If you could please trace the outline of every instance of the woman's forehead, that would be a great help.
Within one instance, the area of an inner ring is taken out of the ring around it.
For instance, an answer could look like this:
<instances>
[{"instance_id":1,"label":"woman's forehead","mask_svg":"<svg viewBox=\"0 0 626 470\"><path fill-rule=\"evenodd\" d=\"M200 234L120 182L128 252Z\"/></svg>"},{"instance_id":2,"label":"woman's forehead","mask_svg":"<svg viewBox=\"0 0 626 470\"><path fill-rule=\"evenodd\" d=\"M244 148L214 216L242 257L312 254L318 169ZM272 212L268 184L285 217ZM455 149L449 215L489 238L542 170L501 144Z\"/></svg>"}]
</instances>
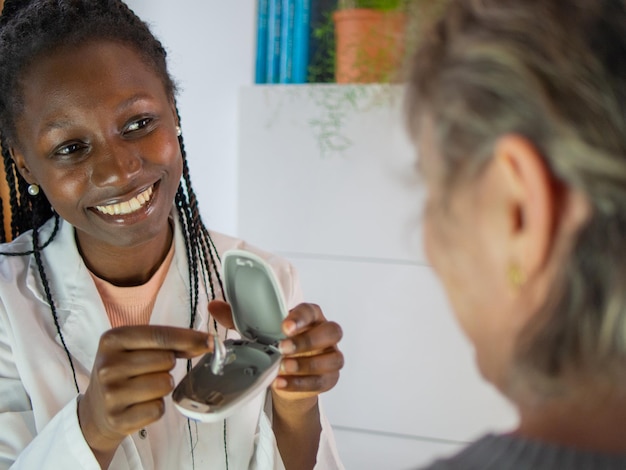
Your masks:
<instances>
[{"instance_id":1,"label":"woman's forehead","mask_svg":"<svg viewBox=\"0 0 626 470\"><path fill-rule=\"evenodd\" d=\"M21 81L25 106L39 104L39 107L78 104L82 102L88 106L95 100L117 93L124 94L137 94L138 89L147 94L158 92L167 93L160 77L142 58L141 54L131 47L123 44L107 41L99 41L86 44L77 48L61 48L37 61L26 70Z\"/></svg>"}]
</instances>

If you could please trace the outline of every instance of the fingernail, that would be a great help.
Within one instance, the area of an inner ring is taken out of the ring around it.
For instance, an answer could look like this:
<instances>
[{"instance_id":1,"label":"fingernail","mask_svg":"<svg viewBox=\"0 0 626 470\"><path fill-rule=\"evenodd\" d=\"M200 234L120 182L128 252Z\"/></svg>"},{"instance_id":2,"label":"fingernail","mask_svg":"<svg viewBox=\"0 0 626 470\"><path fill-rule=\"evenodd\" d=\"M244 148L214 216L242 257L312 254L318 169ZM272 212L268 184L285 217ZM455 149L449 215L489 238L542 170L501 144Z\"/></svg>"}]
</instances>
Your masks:
<instances>
[{"instance_id":1,"label":"fingernail","mask_svg":"<svg viewBox=\"0 0 626 470\"><path fill-rule=\"evenodd\" d=\"M296 330L297 326L295 322L291 320L289 320L284 323L283 327L286 334L289 335L293 334Z\"/></svg>"},{"instance_id":2,"label":"fingernail","mask_svg":"<svg viewBox=\"0 0 626 470\"><path fill-rule=\"evenodd\" d=\"M274 382L276 388L282 389L287 387L287 382L284 378L278 377Z\"/></svg>"},{"instance_id":3,"label":"fingernail","mask_svg":"<svg viewBox=\"0 0 626 470\"><path fill-rule=\"evenodd\" d=\"M281 363L281 371L286 374L293 374L297 372L298 372L298 364L297 360L283 360Z\"/></svg>"},{"instance_id":4,"label":"fingernail","mask_svg":"<svg viewBox=\"0 0 626 470\"><path fill-rule=\"evenodd\" d=\"M290 340L284 340L279 343L279 349L282 354L285 355L291 354L295 352L295 344Z\"/></svg>"}]
</instances>

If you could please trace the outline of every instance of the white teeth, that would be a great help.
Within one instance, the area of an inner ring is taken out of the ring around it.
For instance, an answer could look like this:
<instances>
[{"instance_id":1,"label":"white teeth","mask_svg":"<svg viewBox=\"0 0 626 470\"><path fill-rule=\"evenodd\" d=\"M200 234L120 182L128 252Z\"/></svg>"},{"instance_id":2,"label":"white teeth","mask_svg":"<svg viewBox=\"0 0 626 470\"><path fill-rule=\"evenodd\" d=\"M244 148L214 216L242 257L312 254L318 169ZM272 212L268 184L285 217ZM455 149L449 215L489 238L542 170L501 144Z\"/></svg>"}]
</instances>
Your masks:
<instances>
[{"instance_id":1,"label":"white teeth","mask_svg":"<svg viewBox=\"0 0 626 470\"><path fill-rule=\"evenodd\" d=\"M149 201L153 192L152 186L137 196L125 202L103 206L96 206L96 208L99 212L110 215L124 215L129 214L139 209Z\"/></svg>"},{"instance_id":2,"label":"white teeth","mask_svg":"<svg viewBox=\"0 0 626 470\"><path fill-rule=\"evenodd\" d=\"M134 211L140 208L141 206L141 202L137 199L139 198L135 198L128 202L132 211Z\"/></svg>"}]
</instances>

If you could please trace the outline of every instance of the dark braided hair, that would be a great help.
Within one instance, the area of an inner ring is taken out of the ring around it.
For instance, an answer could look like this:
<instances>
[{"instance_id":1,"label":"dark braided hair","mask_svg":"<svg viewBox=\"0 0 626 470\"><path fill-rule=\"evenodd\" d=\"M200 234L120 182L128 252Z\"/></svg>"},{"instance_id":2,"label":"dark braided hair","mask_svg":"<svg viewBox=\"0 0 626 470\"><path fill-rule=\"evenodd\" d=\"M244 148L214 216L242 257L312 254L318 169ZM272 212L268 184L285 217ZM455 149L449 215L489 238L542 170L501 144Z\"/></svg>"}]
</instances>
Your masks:
<instances>
[{"instance_id":1,"label":"dark braided hair","mask_svg":"<svg viewBox=\"0 0 626 470\"><path fill-rule=\"evenodd\" d=\"M108 40L130 45L160 78L167 94L173 98L177 89L167 70L166 51L147 26L126 4L119 0L6 0L0 20L0 142L11 207L11 234L5 234L1 223L0 241L4 242L32 229L32 250L19 253L0 253L13 256L34 256L43 287L57 331L67 354L77 393L79 389L72 357L65 343L56 312L53 289L49 282L40 252L55 239L60 219L42 191L35 197L29 196L27 183L19 173L9 150L16 139L15 121L23 109L23 82L29 66L43 55L62 47L77 46L93 40ZM223 287L219 272L219 254L200 216L197 198L192 187L183 139L178 136L183 166L183 176L174 200L184 240L189 270L189 327L193 328L199 301L199 290L203 289L210 300L222 295ZM56 218L54 229L48 239L41 243L39 229L52 217ZM224 444L226 464L228 469L228 456L226 438L226 423L224 420ZM190 421L188 425L193 462L193 442ZM213 319L213 328L217 334L217 323ZM189 360L186 368L192 368Z\"/></svg>"}]
</instances>

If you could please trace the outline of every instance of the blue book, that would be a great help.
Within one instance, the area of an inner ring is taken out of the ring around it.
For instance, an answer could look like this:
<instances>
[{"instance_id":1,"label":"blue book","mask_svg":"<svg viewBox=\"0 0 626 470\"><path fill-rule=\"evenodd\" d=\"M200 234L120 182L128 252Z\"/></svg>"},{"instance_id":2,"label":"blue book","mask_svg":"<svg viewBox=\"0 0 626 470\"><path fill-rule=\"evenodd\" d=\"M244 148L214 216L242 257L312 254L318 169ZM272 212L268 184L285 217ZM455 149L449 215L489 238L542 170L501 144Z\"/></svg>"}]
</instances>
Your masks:
<instances>
[{"instance_id":1,"label":"blue book","mask_svg":"<svg viewBox=\"0 0 626 470\"><path fill-rule=\"evenodd\" d=\"M282 0L281 38L280 53L279 83L293 83L293 72L294 42L294 28L296 0Z\"/></svg>"},{"instance_id":2,"label":"blue book","mask_svg":"<svg viewBox=\"0 0 626 470\"><path fill-rule=\"evenodd\" d=\"M261 84L266 82L267 74L268 24L269 0L257 0L257 45L255 71L255 83Z\"/></svg>"},{"instance_id":3,"label":"blue book","mask_svg":"<svg viewBox=\"0 0 626 470\"><path fill-rule=\"evenodd\" d=\"M268 46L266 83L274 84L279 82L280 64L281 27L282 11L282 0L269 0L268 19Z\"/></svg>"},{"instance_id":4,"label":"blue book","mask_svg":"<svg viewBox=\"0 0 626 470\"><path fill-rule=\"evenodd\" d=\"M293 63L292 82L297 84L306 83L307 79L309 62L309 47L310 29L311 7L311 0L300 0L296 2L295 12L294 29Z\"/></svg>"}]
</instances>

